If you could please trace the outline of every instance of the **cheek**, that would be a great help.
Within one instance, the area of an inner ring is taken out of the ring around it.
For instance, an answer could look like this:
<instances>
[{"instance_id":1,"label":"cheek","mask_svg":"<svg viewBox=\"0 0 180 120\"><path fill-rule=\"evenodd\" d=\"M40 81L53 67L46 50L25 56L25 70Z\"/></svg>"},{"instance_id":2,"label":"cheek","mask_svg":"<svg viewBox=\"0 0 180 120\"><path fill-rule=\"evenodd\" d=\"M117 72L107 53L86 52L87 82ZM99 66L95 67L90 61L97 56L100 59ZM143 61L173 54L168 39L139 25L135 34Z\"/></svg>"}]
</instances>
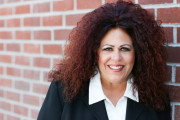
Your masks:
<instances>
[{"instance_id":1,"label":"cheek","mask_svg":"<svg viewBox=\"0 0 180 120\"><path fill-rule=\"evenodd\" d=\"M127 63L125 64L134 65L135 57L134 53L133 52L131 53L125 54L123 55L124 61Z\"/></svg>"},{"instance_id":2,"label":"cheek","mask_svg":"<svg viewBox=\"0 0 180 120\"><path fill-rule=\"evenodd\" d=\"M105 65L108 61L108 55L102 54L103 53L99 54L98 59L98 66L101 67Z\"/></svg>"},{"instance_id":3,"label":"cheek","mask_svg":"<svg viewBox=\"0 0 180 120\"><path fill-rule=\"evenodd\" d=\"M98 59L98 66L100 67L103 63L104 59L103 61L103 55L99 54Z\"/></svg>"},{"instance_id":4,"label":"cheek","mask_svg":"<svg viewBox=\"0 0 180 120\"><path fill-rule=\"evenodd\" d=\"M134 53L130 53L132 54L129 54L127 60L129 64L134 65L135 57Z\"/></svg>"}]
</instances>

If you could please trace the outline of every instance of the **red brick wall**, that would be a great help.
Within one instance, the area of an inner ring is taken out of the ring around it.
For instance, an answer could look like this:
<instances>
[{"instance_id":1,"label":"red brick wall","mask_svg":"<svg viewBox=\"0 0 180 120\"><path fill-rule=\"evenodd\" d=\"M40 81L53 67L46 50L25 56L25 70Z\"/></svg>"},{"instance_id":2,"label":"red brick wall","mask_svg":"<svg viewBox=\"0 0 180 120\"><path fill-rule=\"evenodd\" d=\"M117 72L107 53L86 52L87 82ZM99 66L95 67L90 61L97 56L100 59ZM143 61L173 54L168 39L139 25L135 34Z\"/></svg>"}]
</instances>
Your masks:
<instances>
[{"instance_id":1,"label":"red brick wall","mask_svg":"<svg viewBox=\"0 0 180 120\"><path fill-rule=\"evenodd\" d=\"M43 101L49 85L47 81L47 74L58 60L62 58L65 41L71 29L75 26L77 21L86 13L107 2L116 1L114 0L63 0L59 1L47 0L0 0L0 120L35 120L37 116L40 107ZM180 0L133 0L133 2L142 4L142 7L147 9L154 14L156 20L162 20L163 24L162 25L165 29L169 44L168 51L169 56L167 64L170 73L166 76L170 79L167 83L170 87L170 93L172 112L172 120L180 120Z\"/></svg>"}]
</instances>

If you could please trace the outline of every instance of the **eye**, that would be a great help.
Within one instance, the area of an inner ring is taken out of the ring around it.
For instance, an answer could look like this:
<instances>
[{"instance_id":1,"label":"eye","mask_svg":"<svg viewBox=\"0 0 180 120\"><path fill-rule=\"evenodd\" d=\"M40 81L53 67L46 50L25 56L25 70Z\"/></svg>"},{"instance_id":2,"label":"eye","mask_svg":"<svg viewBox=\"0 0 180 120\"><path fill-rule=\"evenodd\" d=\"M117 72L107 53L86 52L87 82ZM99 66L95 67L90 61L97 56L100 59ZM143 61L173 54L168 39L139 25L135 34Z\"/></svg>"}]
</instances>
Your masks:
<instances>
[{"instance_id":1,"label":"eye","mask_svg":"<svg viewBox=\"0 0 180 120\"><path fill-rule=\"evenodd\" d=\"M109 48L105 48L102 50L108 51L112 51L112 48L108 47Z\"/></svg>"},{"instance_id":2,"label":"eye","mask_svg":"<svg viewBox=\"0 0 180 120\"><path fill-rule=\"evenodd\" d=\"M124 51L130 51L130 49L131 48L123 47L119 50Z\"/></svg>"}]
</instances>

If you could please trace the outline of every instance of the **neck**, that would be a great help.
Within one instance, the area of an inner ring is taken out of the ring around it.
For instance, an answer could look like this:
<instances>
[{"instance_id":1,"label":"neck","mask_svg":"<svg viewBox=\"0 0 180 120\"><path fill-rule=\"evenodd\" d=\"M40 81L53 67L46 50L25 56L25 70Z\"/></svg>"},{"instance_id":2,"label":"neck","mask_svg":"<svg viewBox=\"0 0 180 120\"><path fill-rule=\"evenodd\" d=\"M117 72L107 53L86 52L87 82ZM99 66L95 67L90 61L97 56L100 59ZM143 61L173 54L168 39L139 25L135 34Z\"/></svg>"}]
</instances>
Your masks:
<instances>
[{"instance_id":1,"label":"neck","mask_svg":"<svg viewBox=\"0 0 180 120\"><path fill-rule=\"evenodd\" d=\"M118 84L106 83L105 84L102 80L102 85L103 91L107 98L112 102L115 107L119 99L123 96L126 89L127 81L124 81Z\"/></svg>"}]
</instances>

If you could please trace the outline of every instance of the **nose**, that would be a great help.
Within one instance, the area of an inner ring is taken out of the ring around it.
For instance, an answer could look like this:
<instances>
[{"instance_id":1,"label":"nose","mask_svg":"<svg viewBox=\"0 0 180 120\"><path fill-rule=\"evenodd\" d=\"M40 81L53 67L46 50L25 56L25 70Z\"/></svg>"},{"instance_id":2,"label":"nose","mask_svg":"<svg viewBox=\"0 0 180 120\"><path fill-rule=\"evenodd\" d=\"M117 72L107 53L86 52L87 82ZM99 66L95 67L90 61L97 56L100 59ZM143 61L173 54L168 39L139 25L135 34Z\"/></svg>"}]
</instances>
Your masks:
<instances>
[{"instance_id":1,"label":"nose","mask_svg":"<svg viewBox=\"0 0 180 120\"><path fill-rule=\"evenodd\" d=\"M122 56L119 50L115 50L117 51L113 51L112 56L112 60L116 61L120 61L122 58Z\"/></svg>"}]
</instances>

